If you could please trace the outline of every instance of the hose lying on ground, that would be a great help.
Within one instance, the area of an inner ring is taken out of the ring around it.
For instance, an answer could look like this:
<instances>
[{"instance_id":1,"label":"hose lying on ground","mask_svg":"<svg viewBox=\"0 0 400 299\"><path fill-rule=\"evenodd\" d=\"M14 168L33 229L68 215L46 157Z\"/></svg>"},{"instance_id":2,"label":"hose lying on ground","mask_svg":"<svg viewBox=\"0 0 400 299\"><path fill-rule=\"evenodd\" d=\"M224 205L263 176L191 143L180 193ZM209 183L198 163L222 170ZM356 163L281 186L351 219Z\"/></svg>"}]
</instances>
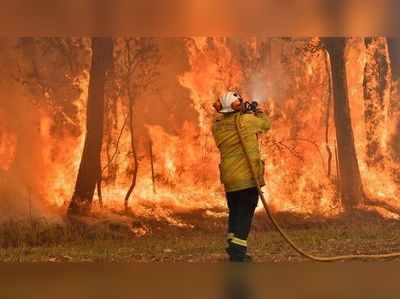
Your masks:
<instances>
[{"instance_id":1,"label":"hose lying on ground","mask_svg":"<svg viewBox=\"0 0 400 299\"><path fill-rule=\"evenodd\" d=\"M274 217L266 201L262 191L260 187L256 173L250 161L250 157L244 143L243 136L241 135L239 123L240 115L239 112L235 117L235 125L239 140L242 147L253 177L256 183L257 187L263 206L266 211L268 216L276 229L289 245L297 252L302 256L314 261L323 262L329 262L343 260L368 259L382 259L389 258L400 257L400 252L397 252L385 254L370 254L350 255L346 255L326 257L321 257L313 255L307 252L295 244L280 226Z\"/></svg>"}]
</instances>

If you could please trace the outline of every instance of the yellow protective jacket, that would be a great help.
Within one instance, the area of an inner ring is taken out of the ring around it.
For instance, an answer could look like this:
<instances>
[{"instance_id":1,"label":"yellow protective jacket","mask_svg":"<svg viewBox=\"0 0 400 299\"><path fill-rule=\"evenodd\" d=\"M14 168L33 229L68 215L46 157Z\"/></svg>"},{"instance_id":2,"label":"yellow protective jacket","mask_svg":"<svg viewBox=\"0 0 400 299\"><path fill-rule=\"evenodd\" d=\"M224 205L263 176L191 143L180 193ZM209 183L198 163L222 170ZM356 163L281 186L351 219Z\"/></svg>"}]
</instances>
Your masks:
<instances>
[{"instance_id":1,"label":"yellow protective jacket","mask_svg":"<svg viewBox=\"0 0 400 299\"><path fill-rule=\"evenodd\" d=\"M257 186L253 178L236 130L235 117L239 112L227 114L217 118L213 123L212 130L216 144L220 151L221 157L221 161L219 167L221 181L224 185L226 192L237 191ZM241 114L239 117L239 125L241 134L245 145L250 157L251 162L258 175L258 180L261 186L265 185L264 176L264 162L261 158L258 141L257 134L267 132L270 128L270 122L264 113L250 114Z\"/></svg>"}]
</instances>

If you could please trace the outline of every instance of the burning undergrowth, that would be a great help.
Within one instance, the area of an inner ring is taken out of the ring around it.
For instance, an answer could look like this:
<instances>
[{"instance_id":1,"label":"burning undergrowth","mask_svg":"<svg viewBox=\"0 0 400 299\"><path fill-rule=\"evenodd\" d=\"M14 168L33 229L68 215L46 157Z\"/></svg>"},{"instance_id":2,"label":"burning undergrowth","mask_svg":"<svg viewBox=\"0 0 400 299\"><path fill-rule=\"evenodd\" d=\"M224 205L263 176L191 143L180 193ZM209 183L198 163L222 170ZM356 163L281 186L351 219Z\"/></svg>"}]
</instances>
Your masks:
<instances>
[{"instance_id":1,"label":"burning undergrowth","mask_svg":"<svg viewBox=\"0 0 400 299\"><path fill-rule=\"evenodd\" d=\"M99 209L95 207L91 216L56 220L47 218L39 218L3 221L0 225L0 248L4 250L15 248L25 249L20 254L29 254L31 248L39 247L54 248L63 247L66 252L60 261L70 261L69 256L74 255L73 244L85 244L91 248L98 246L103 247L108 241L111 249L115 243L118 248L128 246L137 254L140 247L150 240L158 239L157 246L165 252L170 247L174 249L173 240L188 240L188 247L194 246L193 252L199 252L199 245L209 238L222 244L221 238L226 232L226 216L222 210L213 210L219 216L210 215L210 210L200 208L190 211L174 212L172 222L169 218L140 216L132 211L127 213L123 210L105 209ZM368 212L364 210L358 210L351 219L342 215L335 217L319 217L308 215L284 212L279 212L275 214L277 220L291 237L296 239L311 238L305 245L315 250L315 242L330 243L341 242L345 249L351 243L356 249L360 247L360 243L352 244L351 238L362 238L358 241L376 246L376 240L387 238L381 236L382 229L390 236L389 241L393 243L393 239L398 235L399 224L397 220L383 218L376 211ZM276 243L281 241L264 212L256 213L253 223L253 234L256 239L251 241L258 244L264 237L273 238L262 245ZM145 252L140 253L154 255L155 251L151 253ZM286 247L281 243L280 250ZM89 260L92 253L87 253ZM304 232L310 237L305 238ZM192 245L190 240L196 240ZM153 208L148 207L148 212ZM289 255L294 254L289 250ZM266 250L265 254L271 254ZM166 241L169 245L162 243Z\"/></svg>"}]
</instances>

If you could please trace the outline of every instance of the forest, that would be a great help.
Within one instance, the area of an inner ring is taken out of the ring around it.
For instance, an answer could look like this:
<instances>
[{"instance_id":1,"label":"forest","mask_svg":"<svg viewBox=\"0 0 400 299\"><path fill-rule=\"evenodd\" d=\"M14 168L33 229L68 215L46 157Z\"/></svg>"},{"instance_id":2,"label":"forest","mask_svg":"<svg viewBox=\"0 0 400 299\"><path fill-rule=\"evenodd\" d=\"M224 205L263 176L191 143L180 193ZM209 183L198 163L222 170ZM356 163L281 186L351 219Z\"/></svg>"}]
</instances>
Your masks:
<instances>
[{"instance_id":1,"label":"forest","mask_svg":"<svg viewBox=\"0 0 400 299\"><path fill-rule=\"evenodd\" d=\"M316 253L329 254L392 251L399 249L400 187L400 39L383 37L312 37L308 38L266 37L193 37L171 38L130 37L0 38L0 249L0 261L96 261L100 260L147 261L221 261L227 214L224 190L219 179L219 153L211 134L211 126L216 115L211 104L228 90L239 91L245 99L258 101L271 120L272 130L261 139L261 150L266 162L264 193L278 220L301 245ZM259 204L255 221L253 239L256 261L302 260L277 236Z\"/></svg>"}]
</instances>

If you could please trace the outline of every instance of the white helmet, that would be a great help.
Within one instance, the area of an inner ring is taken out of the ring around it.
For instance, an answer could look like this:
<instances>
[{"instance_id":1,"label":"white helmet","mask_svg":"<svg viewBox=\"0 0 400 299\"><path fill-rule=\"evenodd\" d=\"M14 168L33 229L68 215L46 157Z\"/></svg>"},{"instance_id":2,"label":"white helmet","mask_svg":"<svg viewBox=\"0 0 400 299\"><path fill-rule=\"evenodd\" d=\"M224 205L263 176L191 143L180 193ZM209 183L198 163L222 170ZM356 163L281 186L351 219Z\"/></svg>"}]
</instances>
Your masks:
<instances>
[{"instance_id":1,"label":"white helmet","mask_svg":"<svg viewBox=\"0 0 400 299\"><path fill-rule=\"evenodd\" d=\"M228 92L221 97L220 100L222 107L222 109L218 112L225 113L234 112L234 111L231 106L232 103L238 100L241 100L241 96L236 92L231 92L233 91L229 92Z\"/></svg>"}]
</instances>

